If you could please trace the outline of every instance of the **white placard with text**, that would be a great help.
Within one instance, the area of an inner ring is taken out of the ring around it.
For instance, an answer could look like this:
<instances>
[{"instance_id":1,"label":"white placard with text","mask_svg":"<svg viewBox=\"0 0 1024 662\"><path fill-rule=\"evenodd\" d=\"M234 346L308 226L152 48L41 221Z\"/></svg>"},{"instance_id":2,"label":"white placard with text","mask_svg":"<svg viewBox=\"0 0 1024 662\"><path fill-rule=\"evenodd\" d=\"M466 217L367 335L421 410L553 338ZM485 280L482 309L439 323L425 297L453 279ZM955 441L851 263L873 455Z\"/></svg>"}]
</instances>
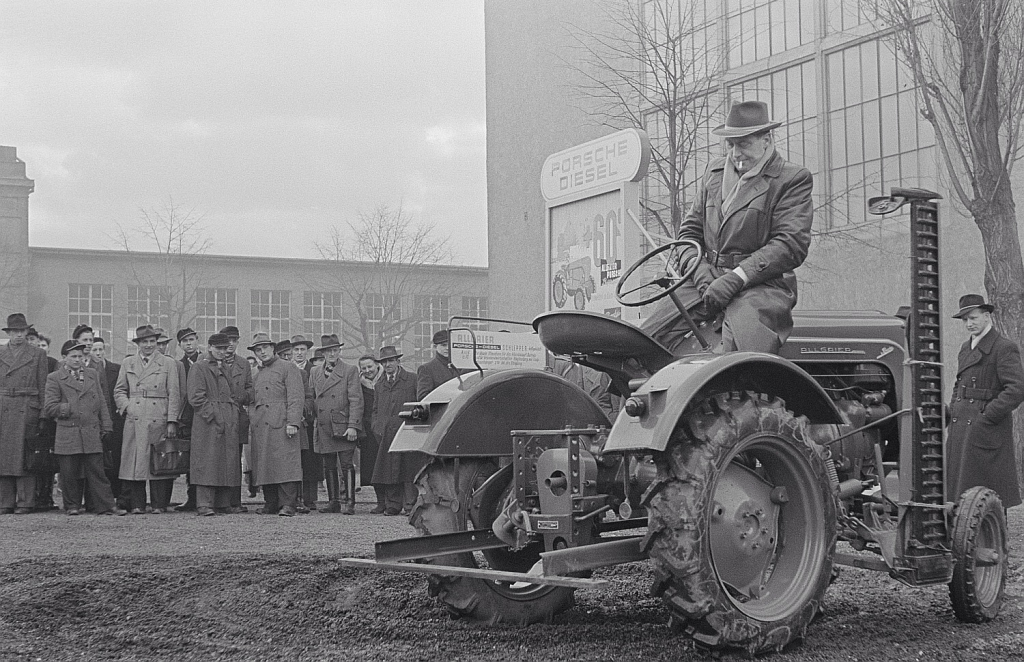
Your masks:
<instances>
[{"instance_id":1,"label":"white placard with text","mask_svg":"<svg viewBox=\"0 0 1024 662\"><path fill-rule=\"evenodd\" d=\"M516 368L545 368L546 351L537 334L530 332L517 333L505 332L475 331L471 334L470 330L452 330L450 334L450 358L453 365L460 369L471 369L504 370ZM474 361L474 337L475 341L475 364Z\"/></svg>"}]
</instances>

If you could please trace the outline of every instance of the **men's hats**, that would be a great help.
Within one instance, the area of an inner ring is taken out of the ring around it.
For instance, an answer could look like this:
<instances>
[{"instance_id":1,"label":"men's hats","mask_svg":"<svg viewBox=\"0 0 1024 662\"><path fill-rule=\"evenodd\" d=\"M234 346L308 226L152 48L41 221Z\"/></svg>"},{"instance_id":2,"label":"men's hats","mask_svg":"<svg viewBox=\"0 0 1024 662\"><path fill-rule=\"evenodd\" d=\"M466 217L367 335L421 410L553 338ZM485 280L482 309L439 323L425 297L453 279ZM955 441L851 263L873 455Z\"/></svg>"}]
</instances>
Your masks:
<instances>
[{"instance_id":1,"label":"men's hats","mask_svg":"<svg viewBox=\"0 0 1024 662\"><path fill-rule=\"evenodd\" d=\"M984 297L978 294L968 294L961 297L959 301L960 310L952 317L961 319L971 311L979 308L990 313L994 311L994 306L985 302Z\"/></svg>"},{"instance_id":2,"label":"men's hats","mask_svg":"<svg viewBox=\"0 0 1024 662\"><path fill-rule=\"evenodd\" d=\"M318 348L314 352L313 359L321 359L325 358L324 355L323 350Z\"/></svg>"},{"instance_id":3,"label":"men's hats","mask_svg":"<svg viewBox=\"0 0 1024 662\"><path fill-rule=\"evenodd\" d=\"M274 348L275 354L279 355L292 349L293 346L290 340L285 339L275 343Z\"/></svg>"},{"instance_id":4,"label":"men's hats","mask_svg":"<svg viewBox=\"0 0 1024 662\"><path fill-rule=\"evenodd\" d=\"M308 340L304 335L300 334L296 334L291 337L290 342L293 347L301 345L305 346L307 349L312 348L315 344L312 340Z\"/></svg>"},{"instance_id":5,"label":"men's hats","mask_svg":"<svg viewBox=\"0 0 1024 662\"><path fill-rule=\"evenodd\" d=\"M227 335L218 333L210 335L207 343L209 347L225 348L229 346L230 340ZM179 332L179 342L182 340L181 332ZM194 335L194 331L193 333L188 335Z\"/></svg>"},{"instance_id":6,"label":"men's hats","mask_svg":"<svg viewBox=\"0 0 1024 662\"><path fill-rule=\"evenodd\" d=\"M39 333L38 332L33 326L29 326L27 330L26 337L30 337L28 338L34 337L38 338L39 337Z\"/></svg>"},{"instance_id":7,"label":"men's hats","mask_svg":"<svg viewBox=\"0 0 1024 662\"><path fill-rule=\"evenodd\" d=\"M345 344L339 340L337 334L321 335L321 344L320 351L343 346Z\"/></svg>"},{"instance_id":8,"label":"men's hats","mask_svg":"<svg viewBox=\"0 0 1024 662\"><path fill-rule=\"evenodd\" d=\"M443 329L434 333L432 337L432 345L447 344L449 341L449 333L447 329Z\"/></svg>"},{"instance_id":9,"label":"men's hats","mask_svg":"<svg viewBox=\"0 0 1024 662\"><path fill-rule=\"evenodd\" d=\"M132 341L138 343L142 340L151 337L159 338L160 333L154 329L151 325L138 326L135 333L136 337Z\"/></svg>"},{"instance_id":10,"label":"men's hats","mask_svg":"<svg viewBox=\"0 0 1024 662\"><path fill-rule=\"evenodd\" d=\"M235 339L236 340L240 338L240 332L236 326L226 326L219 331L219 333L226 335L231 339Z\"/></svg>"},{"instance_id":11,"label":"men's hats","mask_svg":"<svg viewBox=\"0 0 1024 662\"><path fill-rule=\"evenodd\" d=\"M91 333L94 331L93 328L86 324L80 324L75 327L72 333L72 338L75 339L79 338L82 334L87 332Z\"/></svg>"},{"instance_id":12,"label":"men's hats","mask_svg":"<svg viewBox=\"0 0 1024 662\"><path fill-rule=\"evenodd\" d=\"M67 356L71 351L78 350L86 350L86 345L77 341L72 339L64 342L61 348L61 356Z\"/></svg>"},{"instance_id":13,"label":"men's hats","mask_svg":"<svg viewBox=\"0 0 1024 662\"><path fill-rule=\"evenodd\" d=\"M27 323L25 315L22 313L15 313L8 316L7 321L7 326L3 328L4 331L21 330L27 330L31 326Z\"/></svg>"},{"instance_id":14,"label":"men's hats","mask_svg":"<svg viewBox=\"0 0 1024 662\"><path fill-rule=\"evenodd\" d=\"M385 346L381 348L378 361L382 362L389 359L398 359L402 358L403 354L397 351L396 346Z\"/></svg>"},{"instance_id":15,"label":"men's hats","mask_svg":"<svg viewBox=\"0 0 1024 662\"><path fill-rule=\"evenodd\" d=\"M726 138L740 138L768 131L781 126L781 122L774 122L769 119L769 113L767 103L759 101L746 101L733 104L725 123L712 130L712 134Z\"/></svg>"},{"instance_id":16,"label":"men's hats","mask_svg":"<svg viewBox=\"0 0 1024 662\"><path fill-rule=\"evenodd\" d=\"M258 347L264 345L275 345L274 341L271 340L268 334L264 333L258 333L254 335L252 344L247 348L251 351L253 351Z\"/></svg>"},{"instance_id":17,"label":"men's hats","mask_svg":"<svg viewBox=\"0 0 1024 662\"><path fill-rule=\"evenodd\" d=\"M158 344L162 344L169 343L171 339L168 335L167 337L165 330L161 327L154 327L154 331L158 333Z\"/></svg>"},{"instance_id":18,"label":"men's hats","mask_svg":"<svg viewBox=\"0 0 1024 662\"><path fill-rule=\"evenodd\" d=\"M187 327L176 332L176 339L179 344L186 338L190 336L194 336L198 337L198 333L189 327Z\"/></svg>"}]
</instances>

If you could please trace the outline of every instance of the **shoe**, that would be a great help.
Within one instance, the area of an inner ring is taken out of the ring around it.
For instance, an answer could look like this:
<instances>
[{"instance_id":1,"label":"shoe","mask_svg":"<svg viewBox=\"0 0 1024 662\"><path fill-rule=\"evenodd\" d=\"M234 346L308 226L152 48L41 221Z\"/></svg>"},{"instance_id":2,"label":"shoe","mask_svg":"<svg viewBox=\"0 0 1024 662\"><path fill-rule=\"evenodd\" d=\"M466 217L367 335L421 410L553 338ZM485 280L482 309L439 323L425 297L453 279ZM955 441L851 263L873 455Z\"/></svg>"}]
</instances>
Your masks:
<instances>
[{"instance_id":1,"label":"shoe","mask_svg":"<svg viewBox=\"0 0 1024 662\"><path fill-rule=\"evenodd\" d=\"M213 516L217 514L213 508L206 507L198 507L196 511L197 516L206 517Z\"/></svg>"},{"instance_id":2,"label":"shoe","mask_svg":"<svg viewBox=\"0 0 1024 662\"><path fill-rule=\"evenodd\" d=\"M176 512L192 512L197 510L196 502L191 501L187 501L184 503L176 506L172 509Z\"/></svg>"},{"instance_id":3,"label":"shoe","mask_svg":"<svg viewBox=\"0 0 1024 662\"><path fill-rule=\"evenodd\" d=\"M76 516L80 515L82 511L80 509L74 508L70 508L66 510L66 515L71 516Z\"/></svg>"},{"instance_id":4,"label":"shoe","mask_svg":"<svg viewBox=\"0 0 1024 662\"><path fill-rule=\"evenodd\" d=\"M261 515L271 515L278 514L278 511L269 509L265 507L259 507L256 512Z\"/></svg>"},{"instance_id":5,"label":"shoe","mask_svg":"<svg viewBox=\"0 0 1024 662\"><path fill-rule=\"evenodd\" d=\"M225 512L228 514L239 514L248 513L249 509L245 506L234 506L226 509Z\"/></svg>"},{"instance_id":6,"label":"shoe","mask_svg":"<svg viewBox=\"0 0 1024 662\"><path fill-rule=\"evenodd\" d=\"M147 510L140 508L135 508L130 511L130 514L135 515L142 515L147 514Z\"/></svg>"},{"instance_id":7,"label":"shoe","mask_svg":"<svg viewBox=\"0 0 1024 662\"><path fill-rule=\"evenodd\" d=\"M10 515L14 514L14 508L4 508L0 509L0 515Z\"/></svg>"},{"instance_id":8,"label":"shoe","mask_svg":"<svg viewBox=\"0 0 1024 662\"><path fill-rule=\"evenodd\" d=\"M382 514L386 511L386 506L382 503L378 503L376 507L375 507L369 512L372 514Z\"/></svg>"},{"instance_id":9,"label":"shoe","mask_svg":"<svg viewBox=\"0 0 1024 662\"><path fill-rule=\"evenodd\" d=\"M30 514L34 512L33 508L20 507L14 509L13 514L17 515L26 514Z\"/></svg>"},{"instance_id":10,"label":"shoe","mask_svg":"<svg viewBox=\"0 0 1024 662\"><path fill-rule=\"evenodd\" d=\"M311 512L316 512L318 511L318 507L316 503L317 502L313 502L309 504L308 503L308 507Z\"/></svg>"},{"instance_id":11,"label":"shoe","mask_svg":"<svg viewBox=\"0 0 1024 662\"><path fill-rule=\"evenodd\" d=\"M128 514L128 511L115 507L111 509L97 514L107 516L124 516Z\"/></svg>"},{"instance_id":12,"label":"shoe","mask_svg":"<svg viewBox=\"0 0 1024 662\"><path fill-rule=\"evenodd\" d=\"M354 502L348 500L342 508L341 513L345 515L354 515L355 513L354 506Z\"/></svg>"},{"instance_id":13,"label":"shoe","mask_svg":"<svg viewBox=\"0 0 1024 662\"><path fill-rule=\"evenodd\" d=\"M308 514L310 513L310 509L304 505L298 505L295 509L297 514Z\"/></svg>"},{"instance_id":14,"label":"shoe","mask_svg":"<svg viewBox=\"0 0 1024 662\"><path fill-rule=\"evenodd\" d=\"M406 516L411 515L411 508L403 508L400 513L401 515Z\"/></svg>"},{"instance_id":15,"label":"shoe","mask_svg":"<svg viewBox=\"0 0 1024 662\"><path fill-rule=\"evenodd\" d=\"M331 501L323 511L323 512L328 513L341 513L341 506L339 501Z\"/></svg>"},{"instance_id":16,"label":"shoe","mask_svg":"<svg viewBox=\"0 0 1024 662\"><path fill-rule=\"evenodd\" d=\"M293 517L296 513L296 509L289 506L284 506L277 515L287 517Z\"/></svg>"},{"instance_id":17,"label":"shoe","mask_svg":"<svg viewBox=\"0 0 1024 662\"><path fill-rule=\"evenodd\" d=\"M396 516L401 514L399 509L394 508L387 508L382 512L386 516Z\"/></svg>"},{"instance_id":18,"label":"shoe","mask_svg":"<svg viewBox=\"0 0 1024 662\"><path fill-rule=\"evenodd\" d=\"M163 508L151 508L149 512L151 513L149 514L163 514L168 511L167 510Z\"/></svg>"}]
</instances>

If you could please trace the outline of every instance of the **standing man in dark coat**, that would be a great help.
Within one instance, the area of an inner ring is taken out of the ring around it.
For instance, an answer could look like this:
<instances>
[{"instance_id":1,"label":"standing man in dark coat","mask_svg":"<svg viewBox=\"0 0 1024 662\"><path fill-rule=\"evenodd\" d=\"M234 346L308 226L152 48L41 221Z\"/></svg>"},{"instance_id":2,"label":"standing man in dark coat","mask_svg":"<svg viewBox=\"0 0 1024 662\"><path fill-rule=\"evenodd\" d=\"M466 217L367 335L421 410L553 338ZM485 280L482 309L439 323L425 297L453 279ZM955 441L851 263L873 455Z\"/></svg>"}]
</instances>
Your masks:
<instances>
[{"instance_id":1,"label":"standing man in dark coat","mask_svg":"<svg viewBox=\"0 0 1024 662\"><path fill-rule=\"evenodd\" d=\"M104 394L111 418L113 428L111 434L104 436L103 440L104 470L110 484L110 490L121 508L125 507L126 499L121 496L121 485L119 477L124 427L124 418L117 412L117 408L114 402L114 390L120 370L120 364L107 360L105 356L106 343L103 337L95 337L89 351L91 355L90 364L105 377L102 381L106 383L107 387Z\"/></svg>"},{"instance_id":2,"label":"standing man in dark coat","mask_svg":"<svg viewBox=\"0 0 1024 662\"><path fill-rule=\"evenodd\" d=\"M424 453L412 452L390 454L391 445L403 421L399 416L406 402L417 402L415 376L400 366L401 355L394 346L386 346L381 349L379 360L386 375L376 383L374 397L373 430L380 444L372 482L384 485L386 507L384 515L398 515L403 509L410 513L418 492L413 483L416 475L429 459Z\"/></svg>"},{"instance_id":3,"label":"standing man in dark coat","mask_svg":"<svg viewBox=\"0 0 1024 662\"><path fill-rule=\"evenodd\" d=\"M15 313L8 316L5 331L10 339L7 345L0 348L0 514L27 514L33 511L35 499L35 477L26 470L24 458L26 436L38 434L39 421L44 402L47 373L46 355L42 350L27 344L26 337L29 326L23 313Z\"/></svg>"},{"instance_id":4,"label":"standing man in dark coat","mask_svg":"<svg viewBox=\"0 0 1024 662\"><path fill-rule=\"evenodd\" d=\"M43 512L59 508L53 501L54 474L54 466L44 468L34 476L36 485L35 511ZM47 369L48 374L58 369L60 365L56 358L48 356L49 338L38 333L39 332L31 326L27 331L26 340L31 346L39 348L46 353ZM53 447L56 433L54 420L41 416L38 432L40 440L46 440L49 446ZM108 379L108 383L114 383Z\"/></svg>"},{"instance_id":5,"label":"standing man in dark coat","mask_svg":"<svg viewBox=\"0 0 1024 662\"><path fill-rule=\"evenodd\" d=\"M198 346L198 334L189 327L177 331L176 340L183 353L180 363L184 373L186 383L185 396L183 400L182 411L179 422L179 438L190 439L194 414L193 408L187 397L187 380L190 369L201 357ZM189 472L186 477L188 487L186 502L174 507L175 512L196 511L196 491Z\"/></svg>"},{"instance_id":6,"label":"standing man in dark coat","mask_svg":"<svg viewBox=\"0 0 1024 662\"><path fill-rule=\"evenodd\" d=\"M432 344L435 354L432 360L420 366L417 371L417 399L421 400L429 393L442 384L465 373L450 364L449 334L446 328L433 333Z\"/></svg>"},{"instance_id":7,"label":"standing man in dark coat","mask_svg":"<svg viewBox=\"0 0 1024 662\"><path fill-rule=\"evenodd\" d=\"M354 455L363 420L364 402L357 368L340 360L342 343L336 334L321 336L321 346L327 361L312 371L310 383L313 393L316 424L316 452L322 457L331 501L326 512L338 512L348 515L354 514L355 496L355 480Z\"/></svg>"},{"instance_id":8,"label":"standing man in dark coat","mask_svg":"<svg viewBox=\"0 0 1024 662\"><path fill-rule=\"evenodd\" d=\"M360 380L364 403L362 424L361 428L363 436L359 442L360 464L360 479L361 485L372 485L375 493L377 504L370 512L374 514L383 514L386 509L384 486L373 482L374 468L379 450L379 443L373 429L372 421L374 402L374 391L376 384L383 375L383 369L373 355L363 355L358 361Z\"/></svg>"},{"instance_id":9,"label":"standing man in dark coat","mask_svg":"<svg viewBox=\"0 0 1024 662\"><path fill-rule=\"evenodd\" d=\"M314 449L315 410L311 405L306 412L305 425L303 433L307 437L301 453L303 472L302 490L301 499L306 508L312 511L317 510L317 503L319 483L324 479L324 469L321 456ZM291 361L304 373L308 387L312 387L311 377L313 366L307 359L308 352L313 347L314 343L301 334L295 334L290 340L292 351Z\"/></svg>"},{"instance_id":10,"label":"standing man in dark coat","mask_svg":"<svg viewBox=\"0 0 1024 662\"><path fill-rule=\"evenodd\" d=\"M190 468L190 488L195 490L197 515L210 516L218 512L230 512L232 497L241 485L241 448L237 441L238 409L232 396L231 385L225 371L225 362L229 340L224 334L212 334L208 342L208 356L190 364L187 385L187 395L194 414L191 439Z\"/></svg>"},{"instance_id":11,"label":"standing man in dark coat","mask_svg":"<svg viewBox=\"0 0 1024 662\"><path fill-rule=\"evenodd\" d=\"M677 238L695 240L706 252L691 281L676 291L697 322L708 320L724 312L721 351L756 351L777 353L793 328L792 310L797 300L796 280L793 270L805 261L810 243L813 212L811 173L805 168L788 163L776 152L771 132L781 124L770 120L766 103L753 101L733 104L726 122L711 132L725 139L728 155L709 164L694 201L681 226ZM673 352L690 332L674 303L666 297L641 327ZM684 251L680 264L687 264L689 251Z\"/></svg>"},{"instance_id":12,"label":"standing man in dark coat","mask_svg":"<svg viewBox=\"0 0 1024 662\"><path fill-rule=\"evenodd\" d=\"M239 330L234 326L227 326L218 332L227 336L229 340L225 362L225 371L231 383L232 396L239 410L238 426L237 430L239 446L249 444L249 434L250 420L247 408L254 401L253 378L253 371L247 360L236 353L240 335ZM247 508L241 505L241 485L232 497L231 512L238 513L247 512Z\"/></svg>"},{"instance_id":13,"label":"standing man in dark coat","mask_svg":"<svg viewBox=\"0 0 1024 662\"><path fill-rule=\"evenodd\" d=\"M997 492L1005 509L1022 503L1016 472L1012 413L1024 400L1024 370L1017 345L997 332L992 323L993 306L986 303L981 295L969 294L960 298L960 310L953 316L963 320L970 337L961 347L958 357L957 377L950 407L950 425L947 437L947 500L955 502L964 491L974 486L985 486Z\"/></svg>"}]
</instances>

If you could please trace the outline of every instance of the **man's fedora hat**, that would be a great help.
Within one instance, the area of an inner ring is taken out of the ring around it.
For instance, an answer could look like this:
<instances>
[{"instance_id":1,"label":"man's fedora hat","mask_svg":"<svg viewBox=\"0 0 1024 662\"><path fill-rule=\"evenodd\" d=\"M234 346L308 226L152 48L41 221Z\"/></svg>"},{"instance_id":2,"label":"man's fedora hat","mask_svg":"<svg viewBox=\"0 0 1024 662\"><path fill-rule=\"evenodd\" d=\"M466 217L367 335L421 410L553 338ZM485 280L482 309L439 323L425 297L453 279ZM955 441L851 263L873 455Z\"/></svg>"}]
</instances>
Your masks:
<instances>
[{"instance_id":1,"label":"man's fedora hat","mask_svg":"<svg viewBox=\"0 0 1024 662\"><path fill-rule=\"evenodd\" d=\"M160 332L156 330L150 325L145 325L137 327L133 341L133 342L138 343L142 340L147 338L154 337L159 339Z\"/></svg>"},{"instance_id":2,"label":"man's fedora hat","mask_svg":"<svg viewBox=\"0 0 1024 662\"><path fill-rule=\"evenodd\" d=\"M962 318L971 311L979 308L990 313L994 311L994 306L985 302L984 297L978 294L968 294L961 297L959 301L959 305L960 309L957 313L953 315L953 318Z\"/></svg>"},{"instance_id":3,"label":"man's fedora hat","mask_svg":"<svg viewBox=\"0 0 1024 662\"><path fill-rule=\"evenodd\" d=\"M321 343L320 350L324 350L343 346L345 344L338 338L337 334L321 335Z\"/></svg>"},{"instance_id":4,"label":"man's fedora hat","mask_svg":"<svg viewBox=\"0 0 1024 662\"><path fill-rule=\"evenodd\" d=\"M61 348L61 356L67 356L71 351L78 350L86 350L86 345L77 341L72 339L64 342Z\"/></svg>"},{"instance_id":5,"label":"man's fedora hat","mask_svg":"<svg viewBox=\"0 0 1024 662\"><path fill-rule=\"evenodd\" d=\"M725 123L712 130L714 135L726 138L740 138L769 131L780 126L782 122L774 122L769 119L768 105L764 102L758 101L744 101L733 104Z\"/></svg>"},{"instance_id":6,"label":"man's fedora hat","mask_svg":"<svg viewBox=\"0 0 1024 662\"><path fill-rule=\"evenodd\" d=\"M380 350L378 361L382 362L389 359L399 359L403 357L402 353L398 352L395 346L383 346Z\"/></svg>"},{"instance_id":7,"label":"man's fedora hat","mask_svg":"<svg viewBox=\"0 0 1024 662\"><path fill-rule=\"evenodd\" d=\"M284 339L275 343L274 348L275 354L279 355L285 352L290 351L293 347L292 343L288 339Z\"/></svg>"},{"instance_id":8,"label":"man's fedora hat","mask_svg":"<svg viewBox=\"0 0 1024 662\"><path fill-rule=\"evenodd\" d=\"M434 333L432 337L432 345L447 344L449 341L449 333L447 329L443 329Z\"/></svg>"},{"instance_id":9,"label":"man's fedora hat","mask_svg":"<svg viewBox=\"0 0 1024 662\"><path fill-rule=\"evenodd\" d=\"M224 334L217 333L210 336L207 343L210 347L225 348L229 346L231 340ZM179 343L181 339L179 336Z\"/></svg>"},{"instance_id":10,"label":"man's fedora hat","mask_svg":"<svg viewBox=\"0 0 1024 662\"><path fill-rule=\"evenodd\" d=\"M176 338L177 342L181 343L184 339L190 336L194 336L198 337L198 333L189 327L185 328L180 330L176 334Z\"/></svg>"},{"instance_id":11,"label":"man's fedora hat","mask_svg":"<svg viewBox=\"0 0 1024 662\"><path fill-rule=\"evenodd\" d=\"M4 331L21 330L27 330L32 326L27 323L25 315L22 313L13 313L7 317L7 326L3 328Z\"/></svg>"},{"instance_id":12,"label":"man's fedora hat","mask_svg":"<svg viewBox=\"0 0 1024 662\"><path fill-rule=\"evenodd\" d=\"M236 326L226 326L219 331L219 333L226 335L230 338L236 340L240 338L240 332Z\"/></svg>"},{"instance_id":13,"label":"man's fedora hat","mask_svg":"<svg viewBox=\"0 0 1024 662\"><path fill-rule=\"evenodd\" d=\"M250 351L254 351L258 347L264 345L275 345L274 341L271 340L268 334L264 333L258 333L254 335L252 343L248 348Z\"/></svg>"},{"instance_id":14,"label":"man's fedora hat","mask_svg":"<svg viewBox=\"0 0 1024 662\"><path fill-rule=\"evenodd\" d=\"M162 344L169 343L171 339L166 333L165 329L161 327L154 327L154 331L155 331L159 334L158 339L158 344Z\"/></svg>"},{"instance_id":15,"label":"man's fedora hat","mask_svg":"<svg viewBox=\"0 0 1024 662\"><path fill-rule=\"evenodd\" d=\"M291 337L290 342L293 347L301 345L305 346L307 349L312 348L315 344L312 340L308 340L304 335L300 334L296 334Z\"/></svg>"}]
</instances>

